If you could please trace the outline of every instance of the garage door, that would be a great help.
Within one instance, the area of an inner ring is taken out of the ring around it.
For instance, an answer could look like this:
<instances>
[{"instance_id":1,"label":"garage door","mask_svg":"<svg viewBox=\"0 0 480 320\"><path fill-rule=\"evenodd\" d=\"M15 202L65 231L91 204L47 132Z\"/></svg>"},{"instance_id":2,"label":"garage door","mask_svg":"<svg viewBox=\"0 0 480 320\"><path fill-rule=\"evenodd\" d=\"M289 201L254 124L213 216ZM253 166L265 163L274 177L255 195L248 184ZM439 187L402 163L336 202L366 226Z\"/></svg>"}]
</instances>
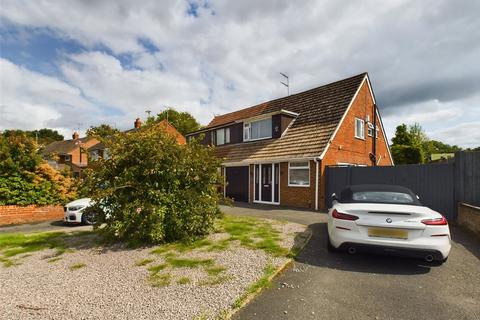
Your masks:
<instances>
[{"instance_id":1,"label":"garage door","mask_svg":"<svg viewBox=\"0 0 480 320\"><path fill-rule=\"evenodd\" d=\"M248 166L244 166L240 167L226 167L226 180L227 184L226 189L226 196L240 202L248 202L248 198L249 170Z\"/></svg>"}]
</instances>

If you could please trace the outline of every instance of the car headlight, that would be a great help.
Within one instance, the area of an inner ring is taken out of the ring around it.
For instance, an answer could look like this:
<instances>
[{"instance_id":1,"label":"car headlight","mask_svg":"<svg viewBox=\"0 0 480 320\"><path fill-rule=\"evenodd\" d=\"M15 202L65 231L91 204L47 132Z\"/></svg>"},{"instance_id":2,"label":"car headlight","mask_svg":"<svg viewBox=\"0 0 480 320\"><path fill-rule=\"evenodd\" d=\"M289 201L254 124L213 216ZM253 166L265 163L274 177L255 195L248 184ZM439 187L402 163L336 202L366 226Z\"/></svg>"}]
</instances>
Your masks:
<instances>
[{"instance_id":1,"label":"car headlight","mask_svg":"<svg viewBox=\"0 0 480 320\"><path fill-rule=\"evenodd\" d=\"M69 211L78 211L84 208L86 206L81 206L82 205L78 206L72 206L68 207Z\"/></svg>"}]
</instances>

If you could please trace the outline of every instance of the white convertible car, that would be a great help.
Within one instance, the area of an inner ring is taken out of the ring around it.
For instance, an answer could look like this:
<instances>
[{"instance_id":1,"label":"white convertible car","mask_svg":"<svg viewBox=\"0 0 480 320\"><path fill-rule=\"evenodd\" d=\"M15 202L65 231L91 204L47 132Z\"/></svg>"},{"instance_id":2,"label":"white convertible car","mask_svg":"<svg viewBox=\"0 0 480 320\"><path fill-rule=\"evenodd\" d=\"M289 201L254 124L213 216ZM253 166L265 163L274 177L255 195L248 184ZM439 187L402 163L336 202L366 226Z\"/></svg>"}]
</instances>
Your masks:
<instances>
[{"instance_id":1,"label":"white convertible car","mask_svg":"<svg viewBox=\"0 0 480 320\"><path fill-rule=\"evenodd\" d=\"M94 215L92 214L84 213L85 208L93 204L93 201L89 198L83 198L75 200L69 203L64 206L64 222L67 224L81 224L79 223L90 225L94 223Z\"/></svg>"},{"instance_id":2,"label":"white convertible car","mask_svg":"<svg viewBox=\"0 0 480 320\"><path fill-rule=\"evenodd\" d=\"M332 206L329 210L328 217L328 251L345 250L352 254L358 251L366 251L408 256L422 258L429 262L436 261L442 263L447 260L451 248L450 237L450 232L447 221L441 214L421 204L418 197L410 190L404 187L387 185L353 185L344 189L339 196L332 194Z\"/></svg>"}]
</instances>

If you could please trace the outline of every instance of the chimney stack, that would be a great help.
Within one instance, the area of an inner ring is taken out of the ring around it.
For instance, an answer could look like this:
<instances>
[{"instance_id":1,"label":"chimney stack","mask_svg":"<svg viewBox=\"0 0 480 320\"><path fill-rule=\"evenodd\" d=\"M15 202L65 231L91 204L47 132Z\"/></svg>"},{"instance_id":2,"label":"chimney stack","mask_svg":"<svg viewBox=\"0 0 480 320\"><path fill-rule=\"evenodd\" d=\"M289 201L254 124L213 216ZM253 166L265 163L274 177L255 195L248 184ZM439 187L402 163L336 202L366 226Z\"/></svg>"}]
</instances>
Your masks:
<instances>
[{"instance_id":1,"label":"chimney stack","mask_svg":"<svg viewBox=\"0 0 480 320\"><path fill-rule=\"evenodd\" d=\"M141 118L136 118L135 122L134 123L134 128L137 129L141 127L142 123L143 122L139 119Z\"/></svg>"},{"instance_id":2,"label":"chimney stack","mask_svg":"<svg viewBox=\"0 0 480 320\"><path fill-rule=\"evenodd\" d=\"M78 132L75 131L72 136L73 139L75 140L79 138L79 136Z\"/></svg>"}]
</instances>

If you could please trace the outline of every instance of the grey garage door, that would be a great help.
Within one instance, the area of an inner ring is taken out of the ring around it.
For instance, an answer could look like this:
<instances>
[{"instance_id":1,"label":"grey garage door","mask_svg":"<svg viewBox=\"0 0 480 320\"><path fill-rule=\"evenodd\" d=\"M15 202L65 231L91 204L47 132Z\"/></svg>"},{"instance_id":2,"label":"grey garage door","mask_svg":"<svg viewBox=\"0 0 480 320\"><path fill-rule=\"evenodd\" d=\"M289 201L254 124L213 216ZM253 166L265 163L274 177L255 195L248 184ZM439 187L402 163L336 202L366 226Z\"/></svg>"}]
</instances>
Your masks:
<instances>
[{"instance_id":1,"label":"grey garage door","mask_svg":"<svg viewBox=\"0 0 480 320\"><path fill-rule=\"evenodd\" d=\"M248 202L249 169L248 166L243 166L239 167L226 167L226 183L227 181L226 190L226 196L231 198L235 201L244 202Z\"/></svg>"}]
</instances>

